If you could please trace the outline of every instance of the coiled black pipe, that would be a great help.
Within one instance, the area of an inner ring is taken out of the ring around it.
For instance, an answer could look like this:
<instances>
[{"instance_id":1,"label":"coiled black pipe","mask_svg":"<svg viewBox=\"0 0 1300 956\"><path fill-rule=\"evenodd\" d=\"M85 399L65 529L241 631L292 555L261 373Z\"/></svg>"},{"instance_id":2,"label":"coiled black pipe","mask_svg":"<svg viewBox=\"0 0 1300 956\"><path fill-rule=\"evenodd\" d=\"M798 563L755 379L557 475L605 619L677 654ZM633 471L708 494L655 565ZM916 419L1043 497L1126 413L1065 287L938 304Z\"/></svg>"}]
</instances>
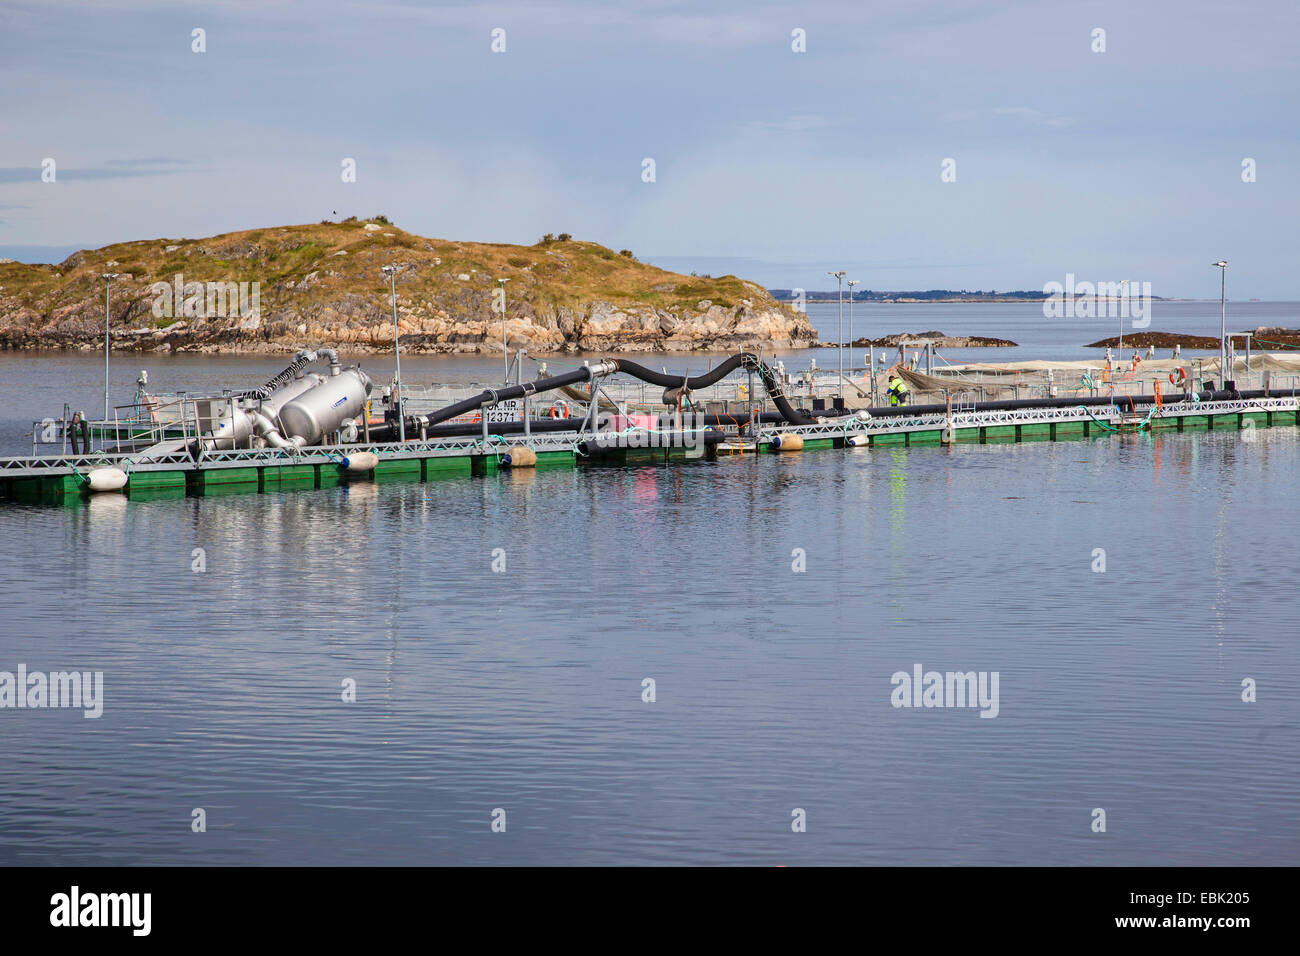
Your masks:
<instances>
[{"instance_id":1,"label":"coiled black pipe","mask_svg":"<svg viewBox=\"0 0 1300 956\"><path fill-rule=\"evenodd\" d=\"M417 435L421 427L426 428L426 434L434 434L433 426L452 418L501 401L510 401L541 392L553 390L593 378L599 368L585 367L559 375L513 386L504 386L500 389L487 389L477 395L445 407L426 416L407 416L404 429L408 436ZM370 428L371 441L392 441L400 434L397 423L392 422ZM481 428L477 428L468 433L481 432Z\"/></svg>"},{"instance_id":2,"label":"coiled black pipe","mask_svg":"<svg viewBox=\"0 0 1300 956\"><path fill-rule=\"evenodd\" d=\"M711 386L742 366L748 368L747 361L757 361L753 353L736 353L703 375L693 376L674 375L657 371L626 359L612 360L618 371L624 372L642 381L667 388L672 388L684 385L689 391Z\"/></svg>"},{"instance_id":3,"label":"coiled black pipe","mask_svg":"<svg viewBox=\"0 0 1300 956\"><path fill-rule=\"evenodd\" d=\"M434 425L482 407L500 402L524 398L525 396L570 385L593 378L596 369L585 367L566 373L513 386L505 386L500 389L488 389L476 396L453 404L426 416L421 416L427 425Z\"/></svg>"},{"instance_id":4,"label":"coiled black pipe","mask_svg":"<svg viewBox=\"0 0 1300 956\"><path fill-rule=\"evenodd\" d=\"M728 358L707 373L695 377L671 375L659 372L629 360L612 360L558 375L518 385L486 390L473 397L455 403L426 416L407 416L405 424L406 435L418 434L422 426L428 436L435 434L433 427L452 418L498 402L513 400L593 379L598 375L623 372L645 382L667 388L685 385L690 390L708 387L742 366L755 371L777 408L782 420L791 424L813 424L815 419L793 407L785 397L780 385L771 369L752 353L742 352ZM391 441L401 433L396 422L370 427L371 441ZM480 428L456 434L474 434Z\"/></svg>"},{"instance_id":5,"label":"coiled black pipe","mask_svg":"<svg viewBox=\"0 0 1300 956\"><path fill-rule=\"evenodd\" d=\"M572 385L614 371L623 372L635 378L665 388L685 387L691 391L713 385L741 367L755 372L779 411L757 416L764 424L779 421L806 426L830 415L811 415L791 405L773 371L752 353L744 352L733 355L702 376L682 376L659 372L624 358L581 368L562 374L496 390L490 389L426 416L407 416L406 435L418 435L422 427L428 437L450 437L482 434L482 425L457 425L438 428L440 423L482 407ZM1114 404L1153 404L1155 395L1019 399L979 402L976 406L982 410L1108 406ZM872 417L882 418L941 413L947 410L947 403L875 407L867 410ZM1204 391L1195 396L1198 402L1269 397L1268 389L1241 391L1226 390ZM572 430L580 424L581 419L535 420L530 428L538 432ZM370 427L370 441L394 441L400 433L396 422ZM742 425L749 420L726 415L696 417L703 426ZM501 423L488 426L488 434L522 434L523 423ZM1161 399L1172 405L1192 396L1171 395Z\"/></svg>"},{"instance_id":6,"label":"coiled black pipe","mask_svg":"<svg viewBox=\"0 0 1300 956\"><path fill-rule=\"evenodd\" d=\"M683 386L690 390L705 388L716 383L738 368L742 367L757 373L763 386L786 422L798 425L814 424L815 419L792 406L786 398L780 384L772 370L753 353L742 352L728 358L707 373L694 377L670 375L655 371L630 360L618 359L613 362L619 370L643 381L667 388Z\"/></svg>"},{"instance_id":7,"label":"coiled black pipe","mask_svg":"<svg viewBox=\"0 0 1300 956\"><path fill-rule=\"evenodd\" d=\"M233 398L239 399L244 398L265 399L275 390L292 381L300 370L310 364L315 358L299 357L278 374L257 388L234 393Z\"/></svg>"}]
</instances>

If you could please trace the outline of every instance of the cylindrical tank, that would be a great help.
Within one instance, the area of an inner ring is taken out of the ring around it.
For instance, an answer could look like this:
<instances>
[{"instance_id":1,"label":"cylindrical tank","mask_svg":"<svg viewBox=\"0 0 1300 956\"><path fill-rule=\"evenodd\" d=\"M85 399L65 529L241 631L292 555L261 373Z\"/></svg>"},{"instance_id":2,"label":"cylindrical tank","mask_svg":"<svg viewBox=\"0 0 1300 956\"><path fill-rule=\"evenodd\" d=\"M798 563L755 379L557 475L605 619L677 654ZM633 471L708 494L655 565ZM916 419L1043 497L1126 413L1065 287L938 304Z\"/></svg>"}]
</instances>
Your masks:
<instances>
[{"instance_id":1,"label":"cylindrical tank","mask_svg":"<svg viewBox=\"0 0 1300 956\"><path fill-rule=\"evenodd\" d=\"M298 378L295 378L288 383L276 389L260 402L260 409L269 417L273 419L278 411L291 400L315 387L325 380L323 376L313 373L307 373Z\"/></svg>"},{"instance_id":2,"label":"cylindrical tank","mask_svg":"<svg viewBox=\"0 0 1300 956\"><path fill-rule=\"evenodd\" d=\"M345 421L362 413L372 385L370 378L359 369L351 368L327 379L322 383L298 396L281 407L278 418L283 434L301 444L312 445L337 428Z\"/></svg>"},{"instance_id":3,"label":"cylindrical tank","mask_svg":"<svg viewBox=\"0 0 1300 956\"><path fill-rule=\"evenodd\" d=\"M210 439L204 443L208 449L231 449L245 446L253 431L253 423L249 416L241 409L232 409L232 417L223 416L219 418L210 433Z\"/></svg>"},{"instance_id":4,"label":"cylindrical tank","mask_svg":"<svg viewBox=\"0 0 1300 956\"><path fill-rule=\"evenodd\" d=\"M256 413L259 408L268 420L273 420L278 410L289 401L324 381L324 377L314 373L307 373L274 390L251 412L234 408L232 417L220 417L205 441L205 446L208 450L219 449L225 450L245 446L254 432Z\"/></svg>"}]
</instances>

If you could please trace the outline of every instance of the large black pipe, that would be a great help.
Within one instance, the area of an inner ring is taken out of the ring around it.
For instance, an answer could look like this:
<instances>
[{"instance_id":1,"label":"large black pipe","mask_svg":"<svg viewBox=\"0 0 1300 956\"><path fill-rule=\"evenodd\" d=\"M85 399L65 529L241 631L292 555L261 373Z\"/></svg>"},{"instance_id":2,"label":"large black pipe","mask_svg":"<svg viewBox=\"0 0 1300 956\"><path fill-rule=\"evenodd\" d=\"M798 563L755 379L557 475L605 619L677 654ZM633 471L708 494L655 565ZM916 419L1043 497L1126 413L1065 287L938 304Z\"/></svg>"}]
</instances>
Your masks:
<instances>
[{"instance_id":1,"label":"large black pipe","mask_svg":"<svg viewBox=\"0 0 1300 956\"><path fill-rule=\"evenodd\" d=\"M675 375L659 372L624 358L607 362L612 369L666 389L684 386L691 391L713 385L741 367L755 372L779 411L758 416L764 424L779 421L806 426L830 415L809 414L790 405L772 370L752 353L744 352L733 355L705 374L694 376ZM422 426L427 437L456 437L483 433L481 424L438 427L441 422L497 402L513 400L593 379L602 370L600 363L558 375L496 390L488 390L426 416L409 416L406 421L406 435L418 435ZM1108 406L1114 404L1152 404L1155 395L1016 399L980 402L976 406L983 410ZM947 409L946 402L921 405L886 406L867 409L872 417L882 418L941 413ZM1262 389L1245 391L1220 390L1200 392L1195 398L1200 401L1269 397L1270 391ZM531 431L571 431L581 422L581 418L533 421ZM370 428L370 441L395 441L400 431L394 422ZM741 425L749 419L722 415L694 419L707 426ZM488 434L522 434L523 423L501 423L488 426ZM1190 396L1172 395L1161 399L1170 404L1188 400Z\"/></svg>"},{"instance_id":2,"label":"large black pipe","mask_svg":"<svg viewBox=\"0 0 1300 956\"><path fill-rule=\"evenodd\" d=\"M736 353L703 375L694 376L674 375L654 370L626 359L612 360L617 369L645 382L667 388L685 386L689 391L708 387L723 379L732 372L746 364L746 360L754 358L751 353Z\"/></svg>"},{"instance_id":3,"label":"large black pipe","mask_svg":"<svg viewBox=\"0 0 1300 956\"><path fill-rule=\"evenodd\" d=\"M524 398L525 396L555 389L591 379L595 369L585 366L573 371L556 376L540 379L514 386L506 386L498 390L488 389L476 396L458 402L425 416L421 416L427 425L434 425L490 404Z\"/></svg>"},{"instance_id":4,"label":"large black pipe","mask_svg":"<svg viewBox=\"0 0 1300 956\"><path fill-rule=\"evenodd\" d=\"M742 352L730 357L705 374L697 376L680 376L659 372L629 360L613 360L547 378L494 390L490 389L425 416L407 416L405 431L408 436L418 433L423 426L427 435L433 435L432 426L491 404L513 400L594 379L596 375L620 371L646 382L668 388L683 386L690 390L705 388L721 380L737 369L743 367L757 372L763 385L773 400L783 421L793 424L812 424L816 420L790 405L770 368L752 353ZM370 435L371 441L391 441L401 433L395 422L371 427ZM602 364L608 364L608 370L601 368Z\"/></svg>"},{"instance_id":5,"label":"large black pipe","mask_svg":"<svg viewBox=\"0 0 1300 956\"><path fill-rule=\"evenodd\" d=\"M591 379L597 369L586 366L570 372L517 385L485 390L477 395L445 407L426 416L407 416L405 430L408 437L418 434L421 426L428 428L455 417L498 402L524 398L525 396L556 389ZM390 441L396 439L400 433L397 423L391 422L370 428L370 440L375 441Z\"/></svg>"},{"instance_id":6,"label":"large black pipe","mask_svg":"<svg viewBox=\"0 0 1300 956\"><path fill-rule=\"evenodd\" d=\"M793 407L785 397L784 392L771 369L752 353L744 352L732 356L707 373L694 377L670 375L653 370L629 360L620 359L613 362L619 370L641 380L667 388L683 386L690 390L705 388L714 384L738 368L744 367L757 373L764 388L772 399L783 419L790 424L802 425L813 424L816 419Z\"/></svg>"}]
</instances>

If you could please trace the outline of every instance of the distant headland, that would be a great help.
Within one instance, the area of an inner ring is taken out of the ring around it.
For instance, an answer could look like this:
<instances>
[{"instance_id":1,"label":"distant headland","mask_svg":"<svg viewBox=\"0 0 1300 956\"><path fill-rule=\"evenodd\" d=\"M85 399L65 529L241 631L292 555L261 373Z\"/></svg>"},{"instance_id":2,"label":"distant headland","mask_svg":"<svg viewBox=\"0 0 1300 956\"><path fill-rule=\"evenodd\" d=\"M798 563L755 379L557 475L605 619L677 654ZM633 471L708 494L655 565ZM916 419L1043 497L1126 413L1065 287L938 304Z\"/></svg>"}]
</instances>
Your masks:
<instances>
[{"instance_id":1,"label":"distant headland","mask_svg":"<svg viewBox=\"0 0 1300 956\"><path fill-rule=\"evenodd\" d=\"M853 302L916 303L957 303L1040 302L1053 297L1051 293L1029 290L1003 291L954 290L937 289L908 291L855 290L852 295ZM766 290L776 299L783 302L797 301L801 296L803 301L836 302L841 296L835 291L815 291L773 288ZM1158 296L1150 296L1153 301L1177 301ZM843 297L845 301L849 301L850 295L846 292ZM1085 298L1100 298L1093 295Z\"/></svg>"}]
</instances>

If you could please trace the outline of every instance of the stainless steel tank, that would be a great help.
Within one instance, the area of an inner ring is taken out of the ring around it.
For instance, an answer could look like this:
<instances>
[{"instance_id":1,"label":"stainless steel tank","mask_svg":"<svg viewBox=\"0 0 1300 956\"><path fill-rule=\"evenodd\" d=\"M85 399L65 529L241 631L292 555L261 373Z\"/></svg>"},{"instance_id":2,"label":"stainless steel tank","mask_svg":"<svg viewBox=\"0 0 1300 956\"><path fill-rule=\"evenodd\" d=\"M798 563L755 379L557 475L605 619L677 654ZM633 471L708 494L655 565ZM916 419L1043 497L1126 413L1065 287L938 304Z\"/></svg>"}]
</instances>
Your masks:
<instances>
[{"instance_id":1,"label":"stainless steel tank","mask_svg":"<svg viewBox=\"0 0 1300 956\"><path fill-rule=\"evenodd\" d=\"M253 422L243 410L231 407L228 405L217 418L205 444L208 450L219 449L225 450L246 446L253 432Z\"/></svg>"},{"instance_id":2,"label":"stainless steel tank","mask_svg":"<svg viewBox=\"0 0 1300 956\"><path fill-rule=\"evenodd\" d=\"M304 392L281 407L278 418L283 434L298 443L309 445L317 444L321 438L339 428L346 420L354 418L364 411L365 403L372 387L371 379L359 369L352 368L326 379L320 384Z\"/></svg>"},{"instance_id":3,"label":"stainless steel tank","mask_svg":"<svg viewBox=\"0 0 1300 956\"><path fill-rule=\"evenodd\" d=\"M276 389L260 402L260 409L269 417L273 419L278 411L286 404L298 396L315 387L326 379L317 373L306 373L299 378L295 378L288 383Z\"/></svg>"}]
</instances>

